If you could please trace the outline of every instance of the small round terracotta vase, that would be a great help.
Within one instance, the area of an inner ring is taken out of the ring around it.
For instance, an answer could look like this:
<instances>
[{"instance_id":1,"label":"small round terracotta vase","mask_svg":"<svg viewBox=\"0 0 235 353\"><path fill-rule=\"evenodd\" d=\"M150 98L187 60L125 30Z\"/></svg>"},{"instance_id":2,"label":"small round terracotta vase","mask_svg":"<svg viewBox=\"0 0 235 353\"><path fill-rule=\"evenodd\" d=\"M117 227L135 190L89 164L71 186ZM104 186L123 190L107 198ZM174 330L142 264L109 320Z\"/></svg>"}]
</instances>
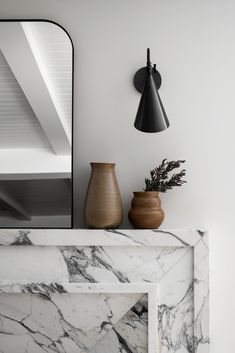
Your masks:
<instances>
[{"instance_id":1,"label":"small round terracotta vase","mask_svg":"<svg viewBox=\"0 0 235 353\"><path fill-rule=\"evenodd\" d=\"M84 216L85 220L85 224L90 228L94 228L98 229L103 228L105 229L110 228L118 228L122 221L122 206L120 194L118 184L115 173L115 163L90 163L91 165L92 171L87 192Z\"/></svg>"},{"instance_id":2,"label":"small round terracotta vase","mask_svg":"<svg viewBox=\"0 0 235 353\"><path fill-rule=\"evenodd\" d=\"M130 221L134 228L145 229L155 229L159 227L162 223L164 219L164 213L161 207L161 202L157 192L152 191L144 192L133 192L134 196L131 204L131 208L128 214L129 221Z\"/></svg>"}]
</instances>

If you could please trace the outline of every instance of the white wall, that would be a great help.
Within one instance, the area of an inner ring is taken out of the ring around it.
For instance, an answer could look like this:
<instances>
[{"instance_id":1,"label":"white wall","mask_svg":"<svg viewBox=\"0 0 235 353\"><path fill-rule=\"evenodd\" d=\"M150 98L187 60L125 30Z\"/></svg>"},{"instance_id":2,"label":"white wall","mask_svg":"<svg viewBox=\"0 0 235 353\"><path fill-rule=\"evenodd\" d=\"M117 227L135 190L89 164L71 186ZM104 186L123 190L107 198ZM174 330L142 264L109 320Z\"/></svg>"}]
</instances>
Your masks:
<instances>
[{"instance_id":1,"label":"white wall","mask_svg":"<svg viewBox=\"0 0 235 353\"><path fill-rule=\"evenodd\" d=\"M234 353L233 337L234 333L233 315L235 311L234 302L235 279L234 272L235 264L234 209L235 181L235 143L234 139L235 119L235 48L234 44L235 32L235 23L234 19L235 3L231 0L177 0L98 0L0 0L0 18L47 18L58 22L67 28L73 39L75 47L75 172L76 185L75 212L77 220L76 224L80 225L84 195L88 180L90 161L113 161L117 163L117 172L125 210L129 208L132 191L143 188L143 181L149 170L166 157L170 159L186 158L188 185L162 196L163 206L166 212L164 227L203 227L211 230L211 319L212 353ZM160 93L171 123L170 130L158 134L148 135L139 132L133 128L133 122L140 97L132 85L132 78L135 71L145 63L145 51L148 46L152 49L152 57L162 75L163 81Z\"/></svg>"}]
</instances>

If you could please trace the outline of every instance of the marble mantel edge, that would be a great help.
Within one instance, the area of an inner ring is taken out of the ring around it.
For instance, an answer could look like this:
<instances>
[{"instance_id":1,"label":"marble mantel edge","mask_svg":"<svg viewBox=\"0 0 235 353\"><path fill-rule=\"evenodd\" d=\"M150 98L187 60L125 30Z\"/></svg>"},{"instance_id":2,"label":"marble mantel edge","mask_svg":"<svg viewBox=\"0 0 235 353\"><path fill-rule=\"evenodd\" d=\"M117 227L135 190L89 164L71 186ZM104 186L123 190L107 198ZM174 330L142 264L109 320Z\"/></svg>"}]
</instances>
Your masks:
<instances>
[{"instance_id":1,"label":"marble mantel edge","mask_svg":"<svg viewBox=\"0 0 235 353\"><path fill-rule=\"evenodd\" d=\"M20 246L194 246L200 241L202 240L208 248L208 232L204 230L183 229L179 230L172 229L154 229L150 230L132 229L98 230L84 229L0 229L0 246L11 246L9 245Z\"/></svg>"}]
</instances>

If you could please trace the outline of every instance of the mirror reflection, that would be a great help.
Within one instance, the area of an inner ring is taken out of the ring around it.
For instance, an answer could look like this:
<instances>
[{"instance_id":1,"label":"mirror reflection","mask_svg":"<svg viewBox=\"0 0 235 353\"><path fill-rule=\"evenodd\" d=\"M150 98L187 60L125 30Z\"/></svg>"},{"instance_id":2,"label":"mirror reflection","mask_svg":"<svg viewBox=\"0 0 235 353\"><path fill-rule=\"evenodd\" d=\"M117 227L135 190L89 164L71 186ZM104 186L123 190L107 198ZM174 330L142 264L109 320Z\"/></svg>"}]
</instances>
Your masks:
<instances>
[{"instance_id":1,"label":"mirror reflection","mask_svg":"<svg viewBox=\"0 0 235 353\"><path fill-rule=\"evenodd\" d=\"M39 227L66 228L71 227L72 199L71 184L72 186L72 79L73 51L70 39L64 30L56 24L42 21L8 21L0 23L0 227Z\"/></svg>"}]
</instances>

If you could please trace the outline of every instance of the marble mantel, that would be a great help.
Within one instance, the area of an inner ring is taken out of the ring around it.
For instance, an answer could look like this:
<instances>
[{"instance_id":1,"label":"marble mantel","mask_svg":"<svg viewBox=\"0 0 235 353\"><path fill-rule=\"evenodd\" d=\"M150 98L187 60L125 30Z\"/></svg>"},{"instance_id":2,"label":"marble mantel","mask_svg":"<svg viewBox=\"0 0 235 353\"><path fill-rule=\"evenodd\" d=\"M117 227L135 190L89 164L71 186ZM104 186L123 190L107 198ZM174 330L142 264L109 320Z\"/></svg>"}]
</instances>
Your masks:
<instances>
[{"instance_id":1,"label":"marble mantel","mask_svg":"<svg viewBox=\"0 0 235 353\"><path fill-rule=\"evenodd\" d=\"M51 353L55 352L68 353L209 353L209 297L208 232L197 230L80 230L62 229L46 230L0 229L0 353Z\"/></svg>"}]
</instances>

